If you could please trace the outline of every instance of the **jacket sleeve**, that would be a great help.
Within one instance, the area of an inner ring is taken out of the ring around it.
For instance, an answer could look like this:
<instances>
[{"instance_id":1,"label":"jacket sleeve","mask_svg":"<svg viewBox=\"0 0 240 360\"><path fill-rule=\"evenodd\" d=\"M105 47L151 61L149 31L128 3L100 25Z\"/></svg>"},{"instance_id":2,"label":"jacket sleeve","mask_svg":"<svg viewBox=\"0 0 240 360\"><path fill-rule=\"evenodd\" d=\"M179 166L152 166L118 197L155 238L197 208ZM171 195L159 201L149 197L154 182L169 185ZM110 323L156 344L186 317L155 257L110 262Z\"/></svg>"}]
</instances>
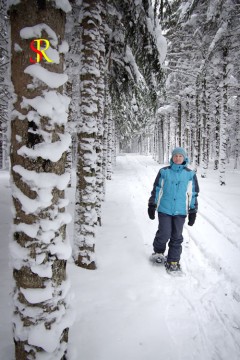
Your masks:
<instances>
[{"instance_id":1,"label":"jacket sleeve","mask_svg":"<svg viewBox=\"0 0 240 360\"><path fill-rule=\"evenodd\" d=\"M192 184L192 197L190 205L189 213L197 213L198 209L198 195L200 190L199 187L197 177L195 172L193 177Z\"/></svg>"},{"instance_id":2,"label":"jacket sleeve","mask_svg":"<svg viewBox=\"0 0 240 360\"><path fill-rule=\"evenodd\" d=\"M161 170L160 170L157 175L153 185L153 187L150 198L149 197L148 205L156 205L156 189L158 185L159 187L159 183L161 176Z\"/></svg>"}]
</instances>

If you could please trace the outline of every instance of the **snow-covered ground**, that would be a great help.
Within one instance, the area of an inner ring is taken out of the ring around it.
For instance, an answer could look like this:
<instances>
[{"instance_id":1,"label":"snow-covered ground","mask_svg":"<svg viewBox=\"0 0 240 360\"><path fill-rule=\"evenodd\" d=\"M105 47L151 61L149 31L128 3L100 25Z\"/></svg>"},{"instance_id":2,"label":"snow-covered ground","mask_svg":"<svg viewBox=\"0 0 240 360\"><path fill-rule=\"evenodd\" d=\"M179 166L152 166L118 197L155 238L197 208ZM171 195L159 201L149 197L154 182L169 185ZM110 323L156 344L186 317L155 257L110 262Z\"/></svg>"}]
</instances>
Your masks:
<instances>
[{"instance_id":1,"label":"snow-covered ground","mask_svg":"<svg viewBox=\"0 0 240 360\"><path fill-rule=\"evenodd\" d=\"M149 156L129 155L118 156L112 181L108 181L106 199L103 205L103 225L99 227L96 242L97 270L93 271L77 268L70 260L67 269L75 296L73 301L76 317L75 324L70 328L69 345L69 360L160 360L239 360L240 356L240 214L239 210L240 196L240 172L229 167L226 178L227 186L219 186L216 172L209 170L208 178L203 179L198 175L200 187L199 210L196 222L192 228L185 225L183 251L181 263L184 275L180 277L174 277L167 274L163 267L153 266L149 260L152 249L152 242L157 226L157 219L151 222L147 215L147 203L154 180L160 166ZM14 350L11 331L11 302L12 278L8 256L8 247L11 218L11 206L9 180L7 172L0 172L0 231L1 235L0 250L0 287L1 291L0 314L0 360L14 360ZM71 200L69 211L73 209L74 189L68 189L68 196ZM72 238L72 224L67 231Z\"/></svg>"}]
</instances>

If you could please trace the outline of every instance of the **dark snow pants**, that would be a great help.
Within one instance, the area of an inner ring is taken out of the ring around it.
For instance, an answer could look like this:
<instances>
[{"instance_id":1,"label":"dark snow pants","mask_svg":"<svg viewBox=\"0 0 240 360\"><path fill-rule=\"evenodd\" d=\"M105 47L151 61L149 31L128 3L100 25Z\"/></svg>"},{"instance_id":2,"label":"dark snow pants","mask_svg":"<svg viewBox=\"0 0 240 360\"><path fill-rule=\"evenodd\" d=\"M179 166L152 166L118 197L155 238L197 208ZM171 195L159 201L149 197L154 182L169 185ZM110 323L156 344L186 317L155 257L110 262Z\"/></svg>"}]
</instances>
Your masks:
<instances>
[{"instance_id":1,"label":"dark snow pants","mask_svg":"<svg viewBox=\"0 0 240 360\"><path fill-rule=\"evenodd\" d=\"M168 248L169 246L167 260L168 262L173 261L179 261L182 251L182 246L183 238L182 234L183 230L183 226L186 218L187 217L182 215L172 216L162 213L158 213L159 224L158 229L155 236L153 244L154 252L159 253L165 253L167 243L169 239Z\"/></svg>"}]
</instances>

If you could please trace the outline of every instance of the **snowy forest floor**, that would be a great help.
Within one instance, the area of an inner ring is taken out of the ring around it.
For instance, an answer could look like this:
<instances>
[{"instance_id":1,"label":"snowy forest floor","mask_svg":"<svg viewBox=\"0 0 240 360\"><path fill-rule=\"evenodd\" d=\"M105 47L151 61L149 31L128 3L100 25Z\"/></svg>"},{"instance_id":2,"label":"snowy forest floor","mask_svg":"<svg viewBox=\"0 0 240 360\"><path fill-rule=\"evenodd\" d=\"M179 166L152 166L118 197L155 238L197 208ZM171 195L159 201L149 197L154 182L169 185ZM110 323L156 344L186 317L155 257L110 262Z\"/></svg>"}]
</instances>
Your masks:
<instances>
[{"instance_id":1,"label":"snowy forest floor","mask_svg":"<svg viewBox=\"0 0 240 360\"><path fill-rule=\"evenodd\" d=\"M69 343L69 360L160 360L239 360L240 356L240 214L239 210L240 196L240 172L229 165L226 178L227 186L220 186L218 182L218 174L210 169L206 179L198 178L200 186L199 211L196 222L192 228L185 224L183 250L181 262L184 275L180 277L174 277L166 273L164 267L154 266L148 261L152 250L152 243L157 227L157 219L150 221L147 215L147 204L154 180L160 167L150 156L142 156L134 154L117 156L117 162L112 181L107 181L107 191L102 213L103 225L97 229L96 248L97 270L93 271L77 268L72 261L68 262L67 272L72 284L72 290L74 294L73 304L76 319L70 330ZM0 360L12 360L14 356L11 329L11 302L12 278L8 255L8 248L11 219L11 207L9 177L6 172L0 172L1 219L0 224L1 240L0 251L1 285ZM67 190L67 196L71 202L68 211L73 212L74 188ZM73 228L72 223L67 231L72 239Z\"/></svg>"}]
</instances>

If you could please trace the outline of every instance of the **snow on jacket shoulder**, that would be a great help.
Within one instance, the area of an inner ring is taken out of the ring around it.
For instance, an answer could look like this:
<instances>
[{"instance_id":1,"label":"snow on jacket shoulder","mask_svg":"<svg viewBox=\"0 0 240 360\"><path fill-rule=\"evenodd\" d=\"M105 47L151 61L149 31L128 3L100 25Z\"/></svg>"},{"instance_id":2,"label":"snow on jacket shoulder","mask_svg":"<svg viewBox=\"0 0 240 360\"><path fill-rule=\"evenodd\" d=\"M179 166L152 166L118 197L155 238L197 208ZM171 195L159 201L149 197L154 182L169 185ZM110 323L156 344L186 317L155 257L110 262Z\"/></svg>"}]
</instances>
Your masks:
<instances>
[{"instance_id":1,"label":"snow on jacket shoulder","mask_svg":"<svg viewBox=\"0 0 240 360\"><path fill-rule=\"evenodd\" d=\"M192 212L197 212L198 208L197 198L199 189L196 173L188 168L187 168L186 164L178 165L171 162L171 165L160 169L160 170L155 180L149 201L149 204L155 204L158 211L172 216L177 215L186 215Z\"/></svg>"}]
</instances>

